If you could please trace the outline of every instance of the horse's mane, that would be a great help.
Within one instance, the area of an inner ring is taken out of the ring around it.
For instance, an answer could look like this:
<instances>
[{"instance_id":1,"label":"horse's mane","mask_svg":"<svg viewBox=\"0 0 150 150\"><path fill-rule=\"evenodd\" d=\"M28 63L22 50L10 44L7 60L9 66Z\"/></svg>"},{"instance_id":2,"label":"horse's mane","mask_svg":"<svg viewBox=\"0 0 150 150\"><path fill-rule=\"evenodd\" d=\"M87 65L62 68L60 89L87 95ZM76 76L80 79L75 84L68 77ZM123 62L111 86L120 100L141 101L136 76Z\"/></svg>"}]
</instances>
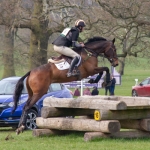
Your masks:
<instances>
[{"instance_id":1,"label":"horse's mane","mask_svg":"<svg viewBox=\"0 0 150 150\"><path fill-rule=\"evenodd\" d=\"M97 41L107 41L105 38L96 36L97 37L89 38L88 41L84 44L86 44Z\"/></svg>"}]
</instances>

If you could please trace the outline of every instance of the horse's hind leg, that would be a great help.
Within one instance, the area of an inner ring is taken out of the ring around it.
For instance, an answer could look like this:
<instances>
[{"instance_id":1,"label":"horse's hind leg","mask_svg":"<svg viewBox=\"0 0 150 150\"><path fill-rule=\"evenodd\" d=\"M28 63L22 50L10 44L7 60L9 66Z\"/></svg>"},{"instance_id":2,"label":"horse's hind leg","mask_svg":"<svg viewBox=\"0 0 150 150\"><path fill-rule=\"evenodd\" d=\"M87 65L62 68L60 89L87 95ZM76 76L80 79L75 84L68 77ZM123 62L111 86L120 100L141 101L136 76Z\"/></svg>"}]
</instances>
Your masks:
<instances>
[{"instance_id":1,"label":"horse's hind leg","mask_svg":"<svg viewBox=\"0 0 150 150\"><path fill-rule=\"evenodd\" d=\"M16 131L16 134L19 134L21 131L22 133L25 128L25 124L26 122L29 109L43 96L40 94L41 95L37 94L33 94L33 96L28 98L28 99L24 107L20 121L18 127Z\"/></svg>"}]
</instances>

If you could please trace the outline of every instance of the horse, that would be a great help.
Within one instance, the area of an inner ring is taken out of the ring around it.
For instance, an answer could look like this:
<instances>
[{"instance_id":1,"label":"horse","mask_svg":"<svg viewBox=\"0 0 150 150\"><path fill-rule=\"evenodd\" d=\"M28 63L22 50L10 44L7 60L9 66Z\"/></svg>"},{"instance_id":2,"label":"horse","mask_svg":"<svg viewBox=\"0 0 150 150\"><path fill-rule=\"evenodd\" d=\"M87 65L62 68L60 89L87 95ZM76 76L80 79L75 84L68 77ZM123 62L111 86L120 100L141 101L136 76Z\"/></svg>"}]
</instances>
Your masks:
<instances>
[{"instance_id":1,"label":"horse","mask_svg":"<svg viewBox=\"0 0 150 150\"><path fill-rule=\"evenodd\" d=\"M50 63L45 64L33 69L28 72L23 76L20 78L16 85L14 95L13 97L14 101L14 108L12 112L16 110L18 104L19 98L23 89L23 82L26 77L26 85L28 93L28 98L23 110L18 127L16 131L16 134L20 134L25 128L25 122L27 118L27 114L29 110L43 95L47 93L49 85L52 83L61 83L66 82L77 81L79 78L78 76L74 76L68 77L66 76L68 69L64 70L58 70L54 63L48 62ZM106 80L109 81L110 79L109 67L98 67L98 56L104 55L109 61L110 62L112 66L116 67L118 64L118 60L116 50L116 48L114 44L115 43L115 39L111 40L106 40L105 38L99 37L92 37L94 38L90 38L85 44L85 48L81 48L80 52L82 60L80 65L78 66L79 72L80 70L80 79L97 74L99 75L94 80L90 80L89 83L97 83L100 79L103 74L103 71L106 71Z\"/></svg>"}]
</instances>

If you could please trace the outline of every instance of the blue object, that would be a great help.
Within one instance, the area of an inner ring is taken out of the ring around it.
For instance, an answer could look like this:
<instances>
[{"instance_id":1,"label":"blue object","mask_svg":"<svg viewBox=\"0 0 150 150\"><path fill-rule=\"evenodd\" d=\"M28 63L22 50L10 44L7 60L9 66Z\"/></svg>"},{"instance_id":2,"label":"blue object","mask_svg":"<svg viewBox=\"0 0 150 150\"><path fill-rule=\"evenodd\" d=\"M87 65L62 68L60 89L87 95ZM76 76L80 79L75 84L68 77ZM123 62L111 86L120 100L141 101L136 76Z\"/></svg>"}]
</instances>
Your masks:
<instances>
[{"instance_id":1,"label":"blue object","mask_svg":"<svg viewBox=\"0 0 150 150\"><path fill-rule=\"evenodd\" d=\"M13 108L13 95L16 84L20 77L11 77L3 79L0 82L0 127L12 127L16 128L18 125L22 112L24 106L28 98L28 94L26 89L25 82L24 83L24 88L22 92L22 94L19 101L18 106L16 110L13 114L11 112ZM61 98L72 98L72 96L71 92L64 84L60 83L54 83L49 86L49 88L47 94L46 94L40 98L34 106L29 110L27 119L26 124L26 129L35 129L36 127L36 117L39 117L41 113L41 109L43 106L43 102L44 98L52 96L54 97Z\"/></svg>"}]
</instances>

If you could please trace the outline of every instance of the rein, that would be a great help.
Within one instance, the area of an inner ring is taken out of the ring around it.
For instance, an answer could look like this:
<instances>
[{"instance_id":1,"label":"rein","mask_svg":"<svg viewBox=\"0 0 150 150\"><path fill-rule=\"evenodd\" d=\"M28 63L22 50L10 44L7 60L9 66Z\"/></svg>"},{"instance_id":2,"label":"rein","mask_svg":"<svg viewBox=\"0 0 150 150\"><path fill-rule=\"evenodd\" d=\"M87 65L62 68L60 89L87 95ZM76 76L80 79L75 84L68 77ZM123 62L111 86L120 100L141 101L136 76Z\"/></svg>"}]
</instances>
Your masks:
<instances>
[{"instance_id":1,"label":"rein","mask_svg":"<svg viewBox=\"0 0 150 150\"><path fill-rule=\"evenodd\" d=\"M87 54L86 58L83 60L85 61L92 56L92 53L88 51L86 51L88 50L84 48L84 49Z\"/></svg>"},{"instance_id":2,"label":"rein","mask_svg":"<svg viewBox=\"0 0 150 150\"><path fill-rule=\"evenodd\" d=\"M112 63L113 62L113 58L115 58L113 53L113 56L109 57L108 55L108 57L105 55L107 51L111 50L114 51L114 50L111 46L110 48L106 50L105 54L95 52L95 51L85 46L83 49L84 49L84 50L87 54L86 58L83 60L83 62L87 60L88 58L92 57L92 56L97 58L99 56L104 58L102 59L106 58Z\"/></svg>"},{"instance_id":3,"label":"rein","mask_svg":"<svg viewBox=\"0 0 150 150\"><path fill-rule=\"evenodd\" d=\"M82 61L85 62L88 58L92 57L92 56L97 58L99 56L104 58L102 59L107 58L105 55L100 53L101 54L98 54L91 49L90 49L86 47L85 49L85 47L83 48L87 54L86 58ZM89 51L88 52L88 50L89 50Z\"/></svg>"},{"instance_id":4,"label":"rein","mask_svg":"<svg viewBox=\"0 0 150 150\"><path fill-rule=\"evenodd\" d=\"M94 51L86 47L85 49L85 47L83 48L84 50L87 54L86 58L84 60L85 62L88 58L92 57L92 56L97 58L98 56L98 54L94 52ZM89 50L89 51L88 52L88 50Z\"/></svg>"}]
</instances>

